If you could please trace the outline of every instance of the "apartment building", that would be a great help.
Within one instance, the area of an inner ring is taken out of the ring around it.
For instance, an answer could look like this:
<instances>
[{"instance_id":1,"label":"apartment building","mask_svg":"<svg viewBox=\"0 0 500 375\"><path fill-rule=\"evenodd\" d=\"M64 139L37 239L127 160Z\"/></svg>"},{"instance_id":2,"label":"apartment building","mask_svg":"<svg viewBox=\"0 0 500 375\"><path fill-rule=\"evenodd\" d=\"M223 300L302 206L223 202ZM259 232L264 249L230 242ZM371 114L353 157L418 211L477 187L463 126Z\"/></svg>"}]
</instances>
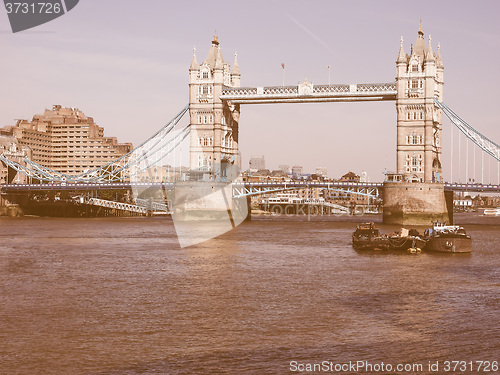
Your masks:
<instances>
[{"instance_id":1,"label":"apartment building","mask_svg":"<svg viewBox=\"0 0 500 375\"><path fill-rule=\"evenodd\" d=\"M46 109L42 115L34 115L31 121L25 120L17 120L15 126L6 126L0 130L0 135L15 137L20 147L29 148L32 161L59 172L71 175L76 175L99 167L131 151L133 147L131 143L119 143L115 137L104 137L104 128L96 124L93 118L87 116L77 108L63 108L59 105L54 105L52 109Z\"/></svg>"}]
</instances>

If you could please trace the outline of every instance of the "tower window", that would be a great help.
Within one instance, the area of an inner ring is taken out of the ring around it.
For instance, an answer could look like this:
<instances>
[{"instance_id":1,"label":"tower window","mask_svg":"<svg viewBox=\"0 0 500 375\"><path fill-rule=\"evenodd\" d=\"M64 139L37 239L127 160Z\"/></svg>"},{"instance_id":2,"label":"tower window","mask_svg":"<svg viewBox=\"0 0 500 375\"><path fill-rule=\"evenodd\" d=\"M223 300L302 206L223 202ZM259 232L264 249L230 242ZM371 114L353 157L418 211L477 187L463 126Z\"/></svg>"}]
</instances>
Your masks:
<instances>
[{"instance_id":1,"label":"tower window","mask_svg":"<svg viewBox=\"0 0 500 375\"><path fill-rule=\"evenodd\" d=\"M198 140L198 146L213 146L213 139L212 137L208 137L206 134L202 137L199 137Z\"/></svg>"},{"instance_id":2,"label":"tower window","mask_svg":"<svg viewBox=\"0 0 500 375\"><path fill-rule=\"evenodd\" d=\"M423 157L420 153L419 155L413 154L413 156L407 154L406 156L406 160L405 167L406 172L422 172L423 170Z\"/></svg>"},{"instance_id":3,"label":"tower window","mask_svg":"<svg viewBox=\"0 0 500 375\"><path fill-rule=\"evenodd\" d=\"M209 77L208 71L204 71L203 74L203 79L208 79Z\"/></svg>"}]
</instances>

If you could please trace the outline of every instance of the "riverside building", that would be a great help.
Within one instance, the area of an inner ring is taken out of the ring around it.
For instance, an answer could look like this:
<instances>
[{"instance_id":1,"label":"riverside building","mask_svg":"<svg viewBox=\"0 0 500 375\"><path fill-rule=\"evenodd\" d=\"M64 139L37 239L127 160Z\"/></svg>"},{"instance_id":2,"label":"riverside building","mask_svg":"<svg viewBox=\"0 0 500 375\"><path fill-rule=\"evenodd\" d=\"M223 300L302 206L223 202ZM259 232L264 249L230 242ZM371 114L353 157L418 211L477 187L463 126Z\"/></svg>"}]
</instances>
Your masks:
<instances>
[{"instance_id":1,"label":"riverside building","mask_svg":"<svg viewBox=\"0 0 500 375\"><path fill-rule=\"evenodd\" d=\"M31 121L25 120L18 120L14 126L6 126L0 130L0 135L15 138L19 146L30 150L32 161L61 173L76 175L99 167L131 151L133 147L131 143L119 143L115 137L104 137L104 128L96 124L93 118L87 116L77 108L63 108L59 105L54 105L52 109L46 109L42 115L34 115Z\"/></svg>"}]
</instances>

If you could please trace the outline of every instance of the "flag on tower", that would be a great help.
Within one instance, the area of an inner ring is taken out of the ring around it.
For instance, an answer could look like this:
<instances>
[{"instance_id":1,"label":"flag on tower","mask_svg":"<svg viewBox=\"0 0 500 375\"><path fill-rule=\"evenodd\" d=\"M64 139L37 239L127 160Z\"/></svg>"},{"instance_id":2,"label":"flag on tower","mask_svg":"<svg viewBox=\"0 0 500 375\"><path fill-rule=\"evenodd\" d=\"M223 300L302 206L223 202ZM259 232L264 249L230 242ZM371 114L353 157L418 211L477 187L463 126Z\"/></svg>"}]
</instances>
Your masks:
<instances>
[{"instance_id":1,"label":"flag on tower","mask_svg":"<svg viewBox=\"0 0 500 375\"><path fill-rule=\"evenodd\" d=\"M283 62L281 65L284 70L285 66Z\"/></svg>"}]
</instances>

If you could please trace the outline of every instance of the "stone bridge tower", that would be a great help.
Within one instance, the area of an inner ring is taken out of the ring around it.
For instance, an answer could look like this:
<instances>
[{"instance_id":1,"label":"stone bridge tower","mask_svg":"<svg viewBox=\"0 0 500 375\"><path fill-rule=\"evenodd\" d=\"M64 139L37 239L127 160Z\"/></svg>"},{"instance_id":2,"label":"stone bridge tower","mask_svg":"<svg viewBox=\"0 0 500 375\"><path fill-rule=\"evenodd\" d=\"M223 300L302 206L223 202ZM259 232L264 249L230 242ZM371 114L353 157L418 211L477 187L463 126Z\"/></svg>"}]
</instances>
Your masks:
<instances>
[{"instance_id":1,"label":"stone bridge tower","mask_svg":"<svg viewBox=\"0 0 500 375\"><path fill-rule=\"evenodd\" d=\"M426 45L421 25L420 24L417 40L409 55L405 53L402 39L397 62L396 90L397 126L397 172L406 179L401 182L384 182L383 222L387 224L410 225L430 225L434 221L452 221L452 207L447 202L442 181L441 158L441 111L434 102L434 98L443 101L443 66L438 46L437 54L433 53L430 36L428 45Z\"/></svg>"},{"instance_id":2,"label":"stone bridge tower","mask_svg":"<svg viewBox=\"0 0 500 375\"><path fill-rule=\"evenodd\" d=\"M396 86L397 90L396 106L397 110L397 173L404 174L406 179L413 182L442 182L441 157L441 112L432 99L443 100L443 65L438 45L437 54L433 53L430 35L427 47L425 41L421 23L420 25L417 40L409 55L405 54L402 38L398 57L396 62L397 68Z\"/></svg>"},{"instance_id":3,"label":"stone bridge tower","mask_svg":"<svg viewBox=\"0 0 500 375\"><path fill-rule=\"evenodd\" d=\"M189 71L189 108L191 132L190 137L190 167L193 172L198 171L206 176L213 174L225 173L218 168L225 163L239 165L238 133L239 105L230 107L220 99L224 87L240 87L240 73L236 53L232 71L229 64L223 59L217 35L214 34L211 46L207 57L202 63L198 64L195 49Z\"/></svg>"}]
</instances>

